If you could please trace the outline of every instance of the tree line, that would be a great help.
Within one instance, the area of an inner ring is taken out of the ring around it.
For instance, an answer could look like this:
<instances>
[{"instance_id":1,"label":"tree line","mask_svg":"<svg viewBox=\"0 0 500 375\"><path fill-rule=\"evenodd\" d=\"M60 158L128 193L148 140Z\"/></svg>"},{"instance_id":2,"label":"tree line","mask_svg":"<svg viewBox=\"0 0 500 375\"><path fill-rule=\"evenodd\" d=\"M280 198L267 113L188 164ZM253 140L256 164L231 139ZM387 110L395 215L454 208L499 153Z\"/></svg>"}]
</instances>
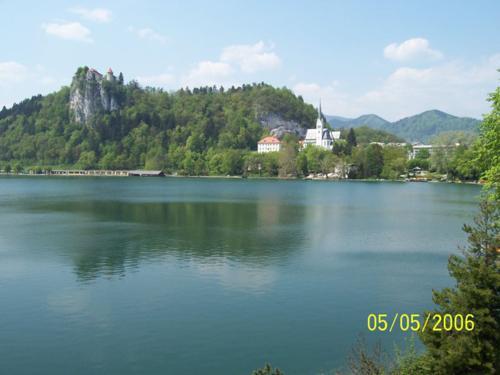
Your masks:
<instances>
[{"instance_id":1,"label":"tree line","mask_svg":"<svg viewBox=\"0 0 500 375\"><path fill-rule=\"evenodd\" d=\"M277 115L283 120L297 123L296 134L315 125L316 110L287 88L276 88L263 83L228 88L218 87L185 88L172 93L149 87L144 88L134 81L124 84L122 74L118 80L113 82L105 81L107 91L116 98L120 110L109 112L97 112L86 124L76 123L69 107L70 88L66 87L46 96L37 95L0 111L0 170L20 172L29 168L36 170L60 168L91 169L160 169L172 174L189 175L225 175L301 177L320 173L324 174L335 173L352 178L376 178L393 179L400 178L411 168L418 166L430 167L433 171L449 174L452 178L477 179L480 172L470 160L473 153L469 144L463 146L453 155L442 155L430 164L422 157L411 164L407 163L408 149L393 146L383 147L369 142L402 142L402 139L384 131L364 127L342 130L341 139L334 143L333 153L311 146L301 153L297 137L290 133L283 140L283 149L280 153L259 154L255 152L257 141L270 132L259 120L269 114ZM87 69L78 68L73 85L82 84Z\"/></svg>"}]
</instances>

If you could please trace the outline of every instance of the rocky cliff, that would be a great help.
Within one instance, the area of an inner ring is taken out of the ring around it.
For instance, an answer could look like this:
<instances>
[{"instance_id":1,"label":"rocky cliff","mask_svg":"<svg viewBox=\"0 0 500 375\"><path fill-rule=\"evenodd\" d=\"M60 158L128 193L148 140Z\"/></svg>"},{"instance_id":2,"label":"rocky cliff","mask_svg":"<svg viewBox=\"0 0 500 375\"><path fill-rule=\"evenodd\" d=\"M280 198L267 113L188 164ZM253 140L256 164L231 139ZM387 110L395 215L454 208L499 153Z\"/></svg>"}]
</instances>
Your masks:
<instances>
[{"instance_id":1,"label":"rocky cliff","mask_svg":"<svg viewBox=\"0 0 500 375\"><path fill-rule=\"evenodd\" d=\"M122 80L118 81L110 68L105 76L94 69L86 67L79 68L73 78L70 89L70 108L76 122L83 123L87 123L90 118L98 113L114 111L120 108L119 87L123 84Z\"/></svg>"},{"instance_id":2,"label":"rocky cliff","mask_svg":"<svg viewBox=\"0 0 500 375\"><path fill-rule=\"evenodd\" d=\"M302 125L295 121L291 120L286 120L281 116L277 114L273 113L269 113L264 115L265 114L258 115L258 120L261 125L265 128L270 129L270 134L275 136L281 139L285 134L296 134L300 139L304 137L307 129Z\"/></svg>"}]
</instances>

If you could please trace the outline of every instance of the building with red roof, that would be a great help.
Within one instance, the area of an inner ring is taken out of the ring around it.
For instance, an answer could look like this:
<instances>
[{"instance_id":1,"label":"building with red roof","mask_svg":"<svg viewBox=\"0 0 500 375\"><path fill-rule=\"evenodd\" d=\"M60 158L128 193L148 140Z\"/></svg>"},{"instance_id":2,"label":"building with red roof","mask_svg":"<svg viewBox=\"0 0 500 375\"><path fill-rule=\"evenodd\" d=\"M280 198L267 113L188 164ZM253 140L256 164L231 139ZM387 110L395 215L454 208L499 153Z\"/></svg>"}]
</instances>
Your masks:
<instances>
[{"instance_id":1,"label":"building with red roof","mask_svg":"<svg viewBox=\"0 0 500 375\"><path fill-rule=\"evenodd\" d=\"M276 152L281 150L281 142L277 137L273 136L266 136L258 142L258 153Z\"/></svg>"}]
</instances>

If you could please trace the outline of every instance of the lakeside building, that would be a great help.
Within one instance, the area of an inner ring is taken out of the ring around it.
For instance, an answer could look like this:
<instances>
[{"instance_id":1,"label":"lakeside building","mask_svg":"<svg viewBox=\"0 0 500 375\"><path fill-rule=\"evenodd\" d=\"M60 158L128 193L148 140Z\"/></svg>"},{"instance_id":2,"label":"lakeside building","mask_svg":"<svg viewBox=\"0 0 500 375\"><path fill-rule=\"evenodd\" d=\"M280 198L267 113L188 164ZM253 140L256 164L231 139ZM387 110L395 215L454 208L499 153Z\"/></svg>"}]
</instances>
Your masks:
<instances>
[{"instance_id":1,"label":"lakeside building","mask_svg":"<svg viewBox=\"0 0 500 375\"><path fill-rule=\"evenodd\" d=\"M370 142L370 144L374 144L378 145L382 147L406 147L407 145L408 144L404 142L398 143L400 142L391 142L387 143L383 142Z\"/></svg>"},{"instance_id":2,"label":"lakeside building","mask_svg":"<svg viewBox=\"0 0 500 375\"><path fill-rule=\"evenodd\" d=\"M309 145L314 145L325 149L332 150L333 148L333 144L335 141L340 139L340 131L332 131L325 127L322 119L321 106L320 102L318 109L318 117L316 123L316 128L312 129L308 129L304 141L304 147L307 147Z\"/></svg>"},{"instance_id":3,"label":"lakeside building","mask_svg":"<svg viewBox=\"0 0 500 375\"><path fill-rule=\"evenodd\" d=\"M438 145L418 144L414 144L412 145L412 149L409 153L409 159L415 159L418 153L423 150L427 150L428 151L430 155L437 150L445 150L445 151L456 147L460 145L461 144L457 143L454 145Z\"/></svg>"},{"instance_id":4,"label":"lakeside building","mask_svg":"<svg viewBox=\"0 0 500 375\"><path fill-rule=\"evenodd\" d=\"M332 151L334 142L340 139L341 131L333 131L326 127L322 119L321 104L320 102L318 109L318 117L316 123L316 127L312 129L307 129L305 139L299 141L300 148L302 149L310 145L312 145ZM276 152L281 150L282 143L276 136L266 136L258 142L257 149L258 153Z\"/></svg>"},{"instance_id":5,"label":"lakeside building","mask_svg":"<svg viewBox=\"0 0 500 375\"><path fill-rule=\"evenodd\" d=\"M281 142L277 137L273 136L266 136L258 142L258 145L257 149L258 153L278 152L281 148Z\"/></svg>"}]
</instances>

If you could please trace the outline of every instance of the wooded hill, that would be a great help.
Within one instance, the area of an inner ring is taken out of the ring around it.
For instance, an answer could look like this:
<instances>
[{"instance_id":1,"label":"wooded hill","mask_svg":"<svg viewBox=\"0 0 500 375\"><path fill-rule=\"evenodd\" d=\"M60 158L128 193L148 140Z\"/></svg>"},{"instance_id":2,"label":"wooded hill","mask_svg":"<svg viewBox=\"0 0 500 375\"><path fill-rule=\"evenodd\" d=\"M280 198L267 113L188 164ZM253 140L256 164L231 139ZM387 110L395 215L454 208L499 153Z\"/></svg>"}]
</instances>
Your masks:
<instances>
[{"instance_id":1,"label":"wooded hill","mask_svg":"<svg viewBox=\"0 0 500 375\"><path fill-rule=\"evenodd\" d=\"M38 95L0 111L0 163L23 163L23 165L68 166L79 168L126 169L141 168L177 171L188 169L197 174L202 174L212 159L217 160L226 153L256 149L257 141L273 127L285 125L298 134L315 124L316 110L287 88L278 88L262 83L229 88L211 87L184 89L171 93L158 89L141 87L134 81L124 85L121 73L120 80L102 82L101 87L116 104L117 109L110 111L98 106L84 106L92 93L97 93L95 77L86 76L90 68L84 67L78 70L70 87L64 87L54 93L44 96ZM85 122L78 122L70 106L70 99L78 98L81 108L90 108L91 114ZM82 94L75 97L75 92Z\"/></svg>"}]
</instances>

